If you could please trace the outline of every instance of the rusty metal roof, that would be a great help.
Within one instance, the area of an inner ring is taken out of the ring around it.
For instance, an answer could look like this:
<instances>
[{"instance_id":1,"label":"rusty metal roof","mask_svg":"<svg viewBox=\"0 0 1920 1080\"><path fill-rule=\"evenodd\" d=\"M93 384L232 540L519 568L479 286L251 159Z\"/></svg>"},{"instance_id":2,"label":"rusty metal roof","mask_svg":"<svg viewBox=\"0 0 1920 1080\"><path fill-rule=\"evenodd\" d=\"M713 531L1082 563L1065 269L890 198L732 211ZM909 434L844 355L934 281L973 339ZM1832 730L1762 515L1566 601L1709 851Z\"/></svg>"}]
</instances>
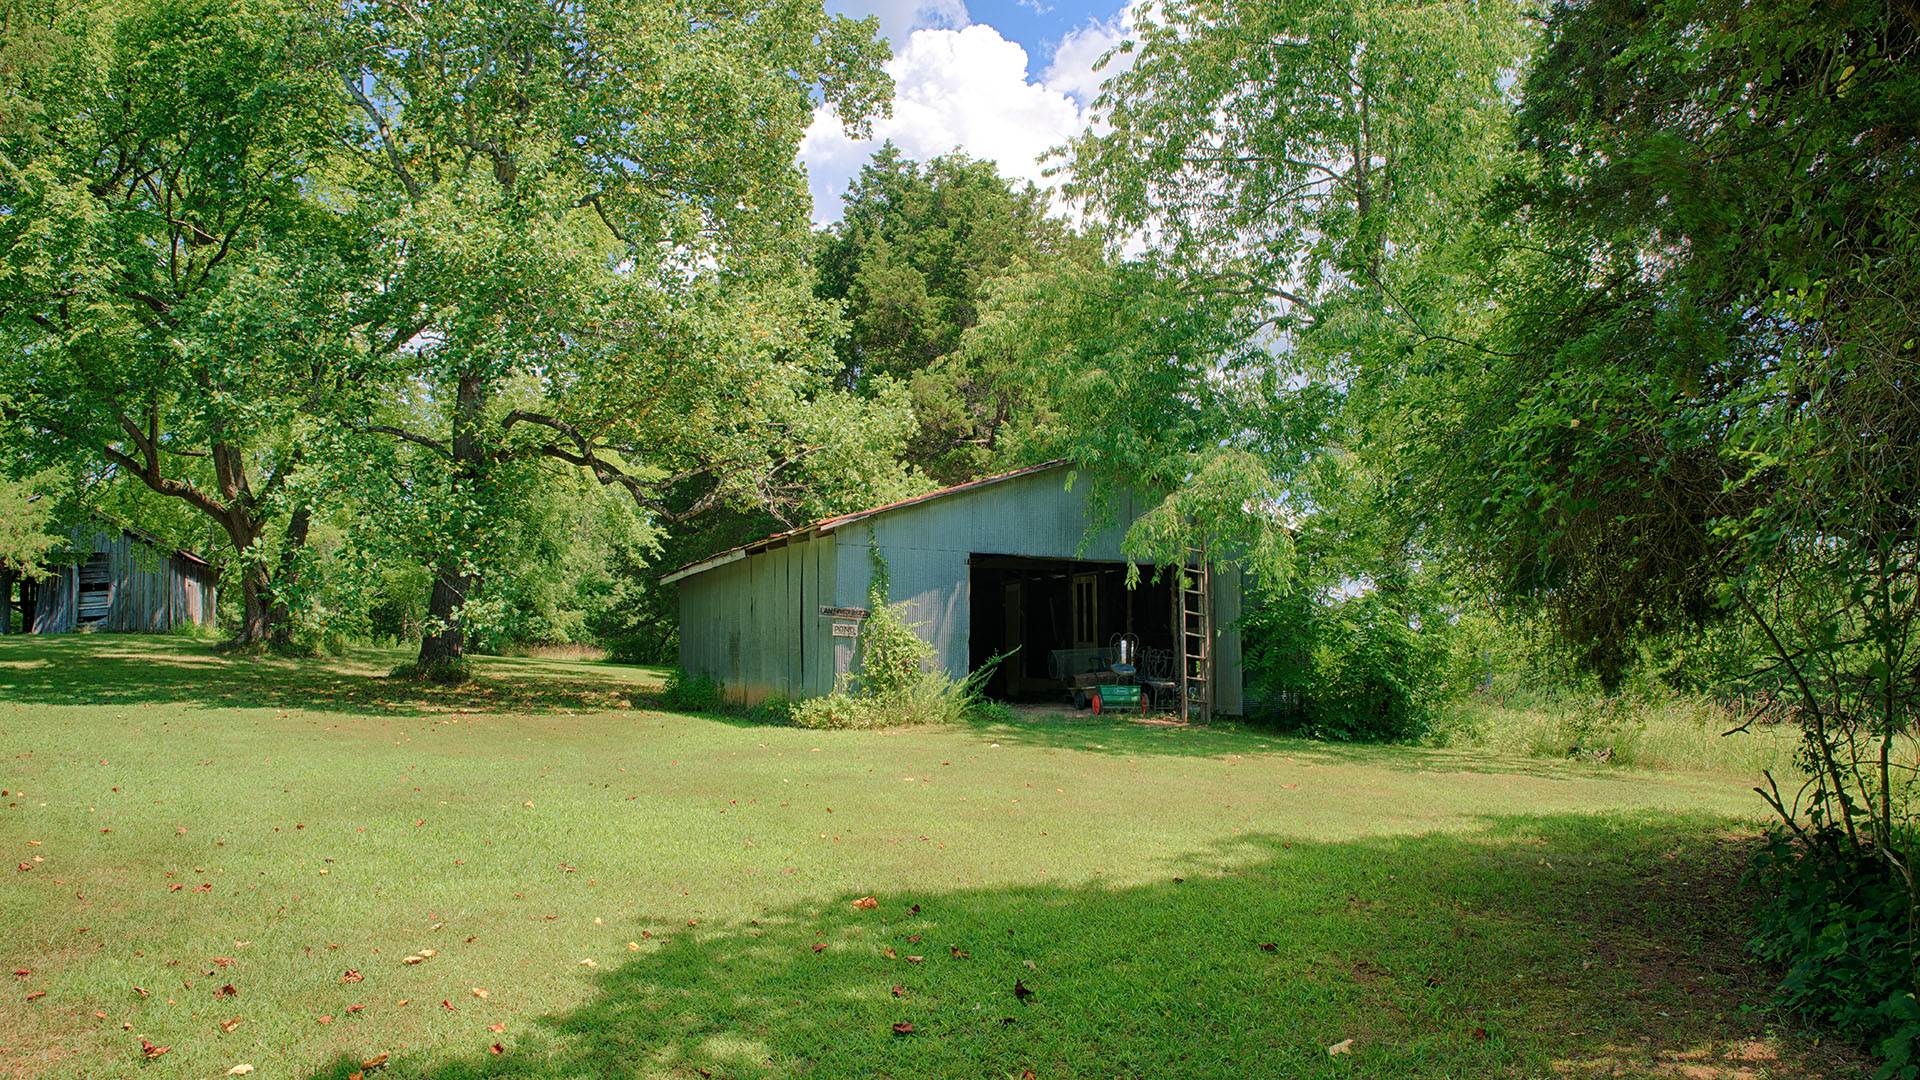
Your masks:
<instances>
[{"instance_id":1,"label":"rusty metal roof","mask_svg":"<svg viewBox=\"0 0 1920 1080\"><path fill-rule=\"evenodd\" d=\"M661 583L668 584L734 562L798 537L828 534L839 528L881 514L1070 464L1069 459L1057 459L1042 464L986 477L864 510L823 518L787 531L777 533L684 565L661 577Z\"/></svg>"}]
</instances>

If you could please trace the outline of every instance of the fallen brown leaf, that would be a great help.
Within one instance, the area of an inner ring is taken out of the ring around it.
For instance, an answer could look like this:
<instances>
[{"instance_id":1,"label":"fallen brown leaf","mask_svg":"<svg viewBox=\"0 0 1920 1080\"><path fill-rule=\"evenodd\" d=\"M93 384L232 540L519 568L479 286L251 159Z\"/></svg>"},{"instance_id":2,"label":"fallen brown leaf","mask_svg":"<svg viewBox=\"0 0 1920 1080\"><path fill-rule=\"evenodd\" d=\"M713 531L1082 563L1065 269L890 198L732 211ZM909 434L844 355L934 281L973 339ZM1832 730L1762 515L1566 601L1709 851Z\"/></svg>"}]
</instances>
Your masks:
<instances>
[{"instance_id":1,"label":"fallen brown leaf","mask_svg":"<svg viewBox=\"0 0 1920 1080\"><path fill-rule=\"evenodd\" d=\"M812 951L816 953L823 951L828 948L828 944L823 942L813 944Z\"/></svg>"},{"instance_id":2,"label":"fallen brown leaf","mask_svg":"<svg viewBox=\"0 0 1920 1080\"><path fill-rule=\"evenodd\" d=\"M1351 1054L1354 1041L1352 1038L1348 1038L1329 1046L1327 1049L1329 1056L1337 1056Z\"/></svg>"},{"instance_id":3,"label":"fallen brown leaf","mask_svg":"<svg viewBox=\"0 0 1920 1080\"><path fill-rule=\"evenodd\" d=\"M370 1070L384 1068L388 1063L390 1054L383 1050L362 1063L362 1068Z\"/></svg>"},{"instance_id":4,"label":"fallen brown leaf","mask_svg":"<svg viewBox=\"0 0 1920 1080\"><path fill-rule=\"evenodd\" d=\"M230 1033L238 1027L242 1021L240 1017L236 1016L219 1024L219 1026L224 1033Z\"/></svg>"},{"instance_id":5,"label":"fallen brown leaf","mask_svg":"<svg viewBox=\"0 0 1920 1080\"><path fill-rule=\"evenodd\" d=\"M170 1051L170 1047L155 1045L142 1036L141 1040L143 1055L148 1059L154 1059Z\"/></svg>"},{"instance_id":6,"label":"fallen brown leaf","mask_svg":"<svg viewBox=\"0 0 1920 1080\"><path fill-rule=\"evenodd\" d=\"M216 993L216 997L226 997L237 996L237 989L230 983L222 986Z\"/></svg>"},{"instance_id":7,"label":"fallen brown leaf","mask_svg":"<svg viewBox=\"0 0 1920 1080\"><path fill-rule=\"evenodd\" d=\"M506 1029L504 1022L487 1025L487 1030L496 1034L503 1033Z\"/></svg>"},{"instance_id":8,"label":"fallen brown leaf","mask_svg":"<svg viewBox=\"0 0 1920 1080\"><path fill-rule=\"evenodd\" d=\"M340 981L344 984L358 983L362 981L364 977L357 969L347 969L343 974Z\"/></svg>"},{"instance_id":9,"label":"fallen brown leaf","mask_svg":"<svg viewBox=\"0 0 1920 1080\"><path fill-rule=\"evenodd\" d=\"M909 1022L901 1021L893 1023L892 1028L893 1033L897 1036L903 1036L912 1034L915 1030L914 1025Z\"/></svg>"},{"instance_id":10,"label":"fallen brown leaf","mask_svg":"<svg viewBox=\"0 0 1920 1080\"><path fill-rule=\"evenodd\" d=\"M505 1054L502 1044L496 1042L489 1047L492 1054L499 1055Z\"/></svg>"},{"instance_id":11,"label":"fallen brown leaf","mask_svg":"<svg viewBox=\"0 0 1920 1080\"><path fill-rule=\"evenodd\" d=\"M876 909L879 905L877 898L873 896L865 896L850 902L854 908L867 910Z\"/></svg>"}]
</instances>

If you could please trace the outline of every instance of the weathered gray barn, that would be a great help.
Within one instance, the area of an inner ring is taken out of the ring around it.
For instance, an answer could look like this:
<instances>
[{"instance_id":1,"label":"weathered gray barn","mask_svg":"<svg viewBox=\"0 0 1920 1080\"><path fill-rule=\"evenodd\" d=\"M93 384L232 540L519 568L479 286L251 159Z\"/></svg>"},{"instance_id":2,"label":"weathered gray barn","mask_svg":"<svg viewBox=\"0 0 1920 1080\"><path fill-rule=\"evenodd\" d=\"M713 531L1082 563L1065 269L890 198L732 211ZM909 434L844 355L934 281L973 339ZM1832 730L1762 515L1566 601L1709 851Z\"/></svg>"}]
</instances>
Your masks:
<instances>
[{"instance_id":1,"label":"weathered gray barn","mask_svg":"<svg viewBox=\"0 0 1920 1080\"><path fill-rule=\"evenodd\" d=\"M1123 533L1144 507L1123 496L1112 510L1116 523L1095 530L1087 479L1069 485L1070 464L1055 462L868 510L829 518L690 564L662 579L679 585L681 666L719 678L731 700L752 703L774 696L796 699L827 693L854 666L860 621L866 614L876 552L887 568L891 600L907 604L907 619L936 650L935 663L957 678L1011 648L1019 650L988 684L992 696L1016 700L1066 700L1055 653L1107 646L1115 634L1133 633L1147 649L1177 649L1178 593L1170 574L1155 584L1151 567L1143 567L1138 587L1127 588ZM1244 711L1240 637L1241 577L1224 564L1212 572L1207 626L1211 641L1212 709L1232 715Z\"/></svg>"},{"instance_id":2,"label":"weathered gray barn","mask_svg":"<svg viewBox=\"0 0 1920 1080\"><path fill-rule=\"evenodd\" d=\"M217 613L219 570L201 558L163 546L156 538L134 529L103 525L90 535L76 536L78 549L91 552L85 560L58 568L51 576L35 581L0 574L0 632L11 632L16 579L25 632L43 634L89 629L128 632L165 632L184 625L214 626Z\"/></svg>"}]
</instances>

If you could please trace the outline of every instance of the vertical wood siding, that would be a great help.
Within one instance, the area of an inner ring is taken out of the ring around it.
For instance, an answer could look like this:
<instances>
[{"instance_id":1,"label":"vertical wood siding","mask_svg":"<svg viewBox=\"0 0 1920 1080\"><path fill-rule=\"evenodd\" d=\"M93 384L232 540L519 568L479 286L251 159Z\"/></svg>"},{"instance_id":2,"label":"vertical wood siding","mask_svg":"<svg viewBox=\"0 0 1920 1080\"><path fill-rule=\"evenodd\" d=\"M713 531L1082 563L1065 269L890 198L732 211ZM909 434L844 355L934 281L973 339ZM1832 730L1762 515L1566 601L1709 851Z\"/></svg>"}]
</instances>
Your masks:
<instances>
[{"instance_id":1,"label":"vertical wood siding","mask_svg":"<svg viewBox=\"0 0 1920 1080\"><path fill-rule=\"evenodd\" d=\"M217 610L217 575L212 568L158 548L128 533L117 531L96 533L86 545L103 569L108 587L104 615L94 623L101 630L124 632L161 633L184 625L214 626ZM35 633L62 633L81 627L83 615L95 612L90 604L83 614L79 603L82 575L92 579L95 571L83 565L62 567L56 576L42 582L41 601L33 629Z\"/></svg>"}]
</instances>

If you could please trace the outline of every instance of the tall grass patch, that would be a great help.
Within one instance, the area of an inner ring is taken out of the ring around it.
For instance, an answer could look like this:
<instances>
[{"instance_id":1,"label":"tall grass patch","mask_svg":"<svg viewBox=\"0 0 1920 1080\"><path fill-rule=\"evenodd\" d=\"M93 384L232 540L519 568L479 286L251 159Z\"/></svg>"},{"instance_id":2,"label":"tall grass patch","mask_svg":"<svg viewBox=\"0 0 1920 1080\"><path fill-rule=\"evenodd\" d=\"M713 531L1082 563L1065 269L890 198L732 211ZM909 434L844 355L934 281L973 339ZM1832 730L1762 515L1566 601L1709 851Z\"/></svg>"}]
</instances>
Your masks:
<instances>
[{"instance_id":1,"label":"tall grass patch","mask_svg":"<svg viewBox=\"0 0 1920 1080\"><path fill-rule=\"evenodd\" d=\"M1757 778L1768 771L1784 779L1805 774L1797 756L1801 741L1800 730L1790 723L1748 722L1732 710L1708 698L1693 696L1642 697L1575 692L1524 704L1506 704L1478 696L1451 702L1439 710L1427 741L1436 746L1478 749L1503 754L1552 758L1581 758L1649 769L1726 773Z\"/></svg>"}]
</instances>

